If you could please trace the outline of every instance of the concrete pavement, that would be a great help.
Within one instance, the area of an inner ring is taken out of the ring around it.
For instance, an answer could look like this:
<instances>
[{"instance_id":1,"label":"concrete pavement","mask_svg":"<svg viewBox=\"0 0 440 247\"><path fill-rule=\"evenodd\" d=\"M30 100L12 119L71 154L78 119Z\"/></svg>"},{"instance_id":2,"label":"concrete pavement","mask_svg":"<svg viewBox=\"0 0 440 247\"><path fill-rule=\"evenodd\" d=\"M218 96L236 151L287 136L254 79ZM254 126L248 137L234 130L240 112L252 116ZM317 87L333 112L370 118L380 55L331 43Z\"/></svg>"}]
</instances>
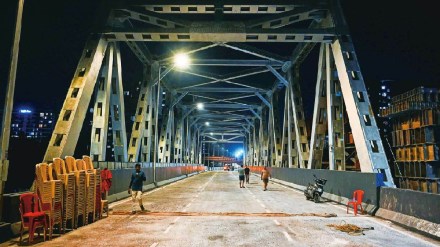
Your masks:
<instances>
[{"instance_id":1,"label":"concrete pavement","mask_svg":"<svg viewBox=\"0 0 440 247\"><path fill-rule=\"evenodd\" d=\"M400 246L440 246L439 242L406 230L389 222L365 215L346 214L344 206L329 202L316 203L306 200L301 192L288 187L270 182L267 191L263 191L261 182L257 176L251 176L250 184L246 184L246 188L239 188L237 172L207 172L145 193L143 197L145 207L150 211L130 215L131 201L125 200L111 204L112 212L109 217L38 245L47 246L210 246ZM374 230L365 231L363 235L350 235L327 226L329 224L340 224L344 222L363 227L373 227Z\"/></svg>"}]
</instances>

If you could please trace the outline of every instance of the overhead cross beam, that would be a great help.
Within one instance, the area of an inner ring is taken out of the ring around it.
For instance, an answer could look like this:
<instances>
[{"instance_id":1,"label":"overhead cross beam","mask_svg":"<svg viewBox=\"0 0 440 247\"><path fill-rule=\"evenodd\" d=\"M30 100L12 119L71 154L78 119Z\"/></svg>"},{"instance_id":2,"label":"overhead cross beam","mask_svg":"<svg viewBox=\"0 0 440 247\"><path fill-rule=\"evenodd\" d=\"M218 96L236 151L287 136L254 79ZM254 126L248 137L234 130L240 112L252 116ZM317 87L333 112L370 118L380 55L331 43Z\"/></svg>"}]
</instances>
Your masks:
<instances>
[{"instance_id":1,"label":"overhead cross beam","mask_svg":"<svg viewBox=\"0 0 440 247\"><path fill-rule=\"evenodd\" d=\"M224 43L220 45L224 47L225 47L245 53L269 60L274 61L282 62L287 60L287 59L277 54L272 53L264 50L259 49L244 43Z\"/></svg>"},{"instance_id":2,"label":"overhead cross beam","mask_svg":"<svg viewBox=\"0 0 440 247\"><path fill-rule=\"evenodd\" d=\"M176 89L177 92L186 92L190 93L194 92L201 93L257 93L255 92L265 93L270 90L268 90L255 88L241 88L221 87L191 87L193 88L183 89Z\"/></svg>"},{"instance_id":3,"label":"overhead cross beam","mask_svg":"<svg viewBox=\"0 0 440 247\"><path fill-rule=\"evenodd\" d=\"M210 81L189 86L178 89L176 90L185 90L189 88L197 87L205 85L212 84L219 82L224 82L230 84L248 88L259 89L259 88L231 81L233 79L244 77L261 73L264 73L268 71L268 69L255 68L257 69L252 69L246 70L239 72L219 77L200 72L189 71L181 70L177 70L180 72L200 77L212 80Z\"/></svg>"},{"instance_id":4,"label":"overhead cross beam","mask_svg":"<svg viewBox=\"0 0 440 247\"><path fill-rule=\"evenodd\" d=\"M292 10L288 11L275 15L271 15L263 17L263 18L246 22L246 26L252 28L252 27L273 28L278 28L292 24L298 22L311 19L315 20L324 18L325 14L326 14L325 10L321 9L316 9L312 7L299 7Z\"/></svg>"},{"instance_id":5,"label":"overhead cross beam","mask_svg":"<svg viewBox=\"0 0 440 247\"><path fill-rule=\"evenodd\" d=\"M324 42L329 43L334 40L335 32L335 28L307 29L288 28L272 29L247 28L243 23L233 22L199 22L197 23L192 23L190 28L124 28L113 28L101 31L107 41L149 41L172 42L186 41L197 42Z\"/></svg>"},{"instance_id":6,"label":"overhead cross beam","mask_svg":"<svg viewBox=\"0 0 440 247\"><path fill-rule=\"evenodd\" d=\"M236 60L228 59L192 59L191 62L191 66L239 66L244 67L249 66L253 67L266 66L270 66L279 67L283 66L284 62L283 61L259 60L242 60L234 59Z\"/></svg>"}]
</instances>

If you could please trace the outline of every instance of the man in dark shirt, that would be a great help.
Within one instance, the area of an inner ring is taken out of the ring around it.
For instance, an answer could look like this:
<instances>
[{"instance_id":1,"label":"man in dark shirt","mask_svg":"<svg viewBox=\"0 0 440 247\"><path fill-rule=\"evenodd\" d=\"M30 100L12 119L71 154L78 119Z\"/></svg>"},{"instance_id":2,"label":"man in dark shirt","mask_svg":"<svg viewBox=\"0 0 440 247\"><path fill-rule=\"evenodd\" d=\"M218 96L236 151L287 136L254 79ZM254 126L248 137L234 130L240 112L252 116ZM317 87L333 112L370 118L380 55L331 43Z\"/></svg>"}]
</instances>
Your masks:
<instances>
[{"instance_id":1,"label":"man in dark shirt","mask_svg":"<svg viewBox=\"0 0 440 247\"><path fill-rule=\"evenodd\" d=\"M144 207L142 203L142 189L143 181L147 181L146 180L145 172L141 171L141 165L136 163L135 167L135 171L132 173L129 187L128 192L132 197L132 203L133 201L132 208L132 214L136 214L136 201L138 201L138 203L142 211L145 211Z\"/></svg>"},{"instance_id":2,"label":"man in dark shirt","mask_svg":"<svg viewBox=\"0 0 440 247\"><path fill-rule=\"evenodd\" d=\"M250 169L247 165L245 169L244 168L245 175L245 179L247 184L249 184L250 170Z\"/></svg>"}]
</instances>

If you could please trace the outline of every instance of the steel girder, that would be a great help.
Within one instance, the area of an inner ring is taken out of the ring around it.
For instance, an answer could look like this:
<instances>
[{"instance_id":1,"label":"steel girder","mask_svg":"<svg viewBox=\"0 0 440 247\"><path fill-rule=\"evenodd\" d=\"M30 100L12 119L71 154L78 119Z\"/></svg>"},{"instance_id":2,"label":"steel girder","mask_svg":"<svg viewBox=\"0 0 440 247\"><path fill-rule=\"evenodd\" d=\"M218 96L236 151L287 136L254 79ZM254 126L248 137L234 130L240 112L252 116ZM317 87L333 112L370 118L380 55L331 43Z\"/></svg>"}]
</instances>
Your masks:
<instances>
[{"instance_id":1,"label":"steel girder","mask_svg":"<svg viewBox=\"0 0 440 247\"><path fill-rule=\"evenodd\" d=\"M385 174L387 185L393 186L391 174L385 157L374 117L370 112L368 97L356 57L338 1L319 1L298 0L294 1L282 0L265 1L251 4L247 1L235 1L225 0L220 4L214 0L192 1L163 0L159 3L146 4L145 1L131 0L124 2L123 10L114 12L116 18L135 21L136 26L112 27L99 31L105 39L89 39L66 99L45 157L46 162L66 154L72 155L102 61L103 54L109 41L125 41L142 63L149 64L153 61L144 44L136 41L166 41L205 42L211 43L189 52L208 49L219 45L265 59L248 61L228 61L214 60L196 61L195 64L214 66L226 65L267 66L222 76L216 76L188 71L184 73L206 78L212 81L173 90L182 92L185 98L192 95L187 92L200 88L206 92L244 92L254 94L265 102L263 93L270 97L278 90L286 86L287 101L284 119L284 133L287 133L287 140L283 137L283 142L291 152L297 149L299 167L305 168L309 150L300 94L298 68L317 42L331 44L341 89L350 122L353 132L362 172L379 172ZM245 134L246 155L249 163L249 156L254 152L254 159L258 164L271 165L270 160L277 153L273 149L278 141L271 136L276 127L273 108L267 108L263 105L243 104L235 102L230 104L217 104L212 102L205 107L226 111L229 109L250 111L259 120L252 124L248 118L244 117L247 122L240 131ZM182 105L184 111L182 119L182 145L184 149L186 162L200 161L201 133L207 129L193 123L187 118L196 108ZM284 58L244 45L239 42L301 42L294 50L290 62L286 63ZM265 14L264 18L251 20L254 15L246 15L247 20L238 22L225 20L216 22L179 20L172 14L188 13L193 14L213 14L217 9L225 15L250 14ZM326 110L331 115L329 120L343 112L344 103L338 93L338 83L333 80L331 70L325 70L327 95ZM267 90L231 81L235 79L266 72L271 71L278 79L272 89ZM338 133L343 134L342 120L334 119L327 127L334 142L334 161L338 160L338 143ZM138 160L139 144L144 142L146 135L133 132L129 147L130 160ZM159 120L149 116L144 112L146 102L142 102L143 108L140 112L142 123L136 120L133 129L139 128L152 130L159 126L150 124ZM204 89L203 85L211 84L224 81L240 88L215 89ZM144 95L153 106L160 101L162 96L159 89L157 99L152 92ZM292 28L290 24L303 20L313 20L308 28ZM290 167L294 166L294 155L290 153L288 163ZM156 144L149 150L142 148L142 153L150 152L154 148L157 155ZM218 99L218 102L232 102L236 99ZM326 64L333 64L327 51ZM215 128L220 131L231 131L231 128ZM158 114L161 109L148 108ZM157 66L154 74L159 74L161 69ZM155 81L149 88L154 91ZM159 61L166 63L169 57ZM149 124L145 123L145 119L150 119ZM171 106L177 105L178 99ZM167 72L174 68L169 67ZM225 42L238 42L233 44ZM146 156L141 160L147 160Z\"/></svg>"},{"instance_id":2,"label":"steel girder","mask_svg":"<svg viewBox=\"0 0 440 247\"><path fill-rule=\"evenodd\" d=\"M72 156L74 152L84 120L93 91L101 66L108 42L100 36L92 35L87 41L74 75L73 79L69 88L60 114L56 124L43 160L46 162L52 162L53 158L59 157Z\"/></svg>"},{"instance_id":3,"label":"steel girder","mask_svg":"<svg viewBox=\"0 0 440 247\"><path fill-rule=\"evenodd\" d=\"M321 45L320 49L318 66L318 70L315 94L314 106L311 137L310 144L310 151L308 161L308 169L322 169L322 161L323 151L325 139L325 135L327 128L326 119L327 121L326 95L327 91L325 89L324 85L326 78L326 68L325 70L326 61L325 56L326 50L324 45Z\"/></svg>"},{"instance_id":4,"label":"steel girder","mask_svg":"<svg viewBox=\"0 0 440 247\"><path fill-rule=\"evenodd\" d=\"M144 79L141 84L139 96L135 114L135 120L133 124L131 137L130 138L128 150L128 158L130 162L135 162L139 161L139 156L141 144L144 138L144 132L146 128L146 119L153 119L148 115L154 113L157 109L154 111L150 110L148 106L148 100L154 92L154 87L153 86L156 80L159 80L158 75L159 77L159 66L157 61L150 66L145 68L144 75ZM144 143L144 146L148 146L148 142L151 141L151 138ZM145 149L144 158L145 158L147 152Z\"/></svg>"},{"instance_id":5,"label":"steel girder","mask_svg":"<svg viewBox=\"0 0 440 247\"><path fill-rule=\"evenodd\" d=\"M283 128L282 149L282 158L283 156L282 166L292 168L298 168L298 153L296 143L296 131L295 133L294 128L293 115L292 117L293 110L291 106L290 97L290 90L286 89L285 92L285 103Z\"/></svg>"},{"instance_id":6,"label":"steel girder","mask_svg":"<svg viewBox=\"0 0 440 247\"><path fill-rule=\"evenodd\" d=\"M112 86L110 100L110 112L112 124L112 129L115 161L125 162L128 160L127 149L127 139L125 119L125 105L123 95L124 90L123 89L122 71L121 62L121 55L119 45L115 42L115 62L113 71L115 76L112 80Z\"/></svg>"},{"instance_id":7,"label":"steel girder","mask_svg":"<svg viewBox=\"0 0 440 247\"><path fill-rule=\"evenodd\" d=\"M385 184L391 187L395 187L392 176L386 157L375 119L368 96L367 89L366 89L353 46L349 37L345 36L346 41L337 40L332 45L333 54L338 74L350 124L362 172L368 172L383 173L385 176Z\"/></svg>"},{"instance_id":8,"label":"steel girder","mask_svg":"<svg viewBox=\"0 0 440 247\"><path fill-rule=\"evenodd\" d=\"M245 60L237 59L233 60L227 59L192 59L190 63L191 63L191 66L228 66L235 67L233 66L242 67L255 67L268 66L281 67L286 62L284 61L280 61L282 62L277 61L265 60L249 60L251 59ZM171 64L164 64L169 66Z\"/></svg>"},{"instance_id":9,"label":"steel girder","mask_svg":"<svg viewBox=\"0 0 440 247\"><path fill-rule=\"evenodd\" d=\"M311 140L311 151L309 155L309 161L308 168L322 168L322 159L324 148L324 144L326 137L326 130L328 133L329 170L345 170L345 148L344 144L343 105L342 95L339 82L336 76L336 72L329 45L321 44L320 53L317 82L315 94L315 102Z\"/></svg>"},{"instance_id":10,"label":"steel girder","mask_svg":"<svg viewBox=\"0 0 440 247\"><path fill-rule=\"evenodd\" d=\"M114 44L110 44L106 52L106 60L104 65L101 70L101 77L98 78L98 82L95 102L93 110L93 119L91 135L90 157L95 161L105 161L106 159L107 137L109 117L110 106L110 93L111 85L113 80L114 48L115 50Z\"/></svg>"},{"instance_id":11,"label":"steel girder","mask_svg":"<svg viewBox=\"0 0 440 247\"><path fill-rule=\"evenodd\" d=\"M242 88L234 87L236 88L230 87L192 87L194 88L182 89L176 89L177 92L185 92L192 93L190 92L207 93L254 93L258 92L263 93L265 93L269 90L250 88Z\"/></svg>"},{"instance_id":12,"label":"steel girder","mask_svg":"<svg viewBox=\"0 0 440 247\"><path fill-rule=\"evenodd\" d=\"M294 126L299 160L299 168L307 168L307 160L309 152L309 147L307 130L304 115L302 99L300 91L299 76L299 69L295 66L288 71L288 78L289 84L287 90L289 90L290 104L292 108L293 112L292 113L295 124Z\"/></svg>"},{"instance_id":13,"label":"steel girder","mask_svg":"<svg viewBox=\"0 0 440 247\"><path fill-rule=\"evenodd\" d=\"M247 28L244 23L230 22L201 22L199 23L192 23L190 28L152 28L132 29L116 28L107 31L103 31L104 37L109 41L129 41L160 42L251 42L288 42L292 43L301 42L329 42L333 41L335 34L334 28L310 29L297 29L289 28L269 29Z\"/></svg>"},{"instance_id":14,"label":"steel girder","mask_svg":"<svg viewBox=\"0 0 440 247\"><path fill-rule=\"evenodd\" d=\"M174 145L174 156L173 154L174 159L174 163L182 163L183 161L183 146L184 128L183 123L184 123L182 119L179 119L177 122L176 130L175 134Z\"/></svg>"}]
</instances>

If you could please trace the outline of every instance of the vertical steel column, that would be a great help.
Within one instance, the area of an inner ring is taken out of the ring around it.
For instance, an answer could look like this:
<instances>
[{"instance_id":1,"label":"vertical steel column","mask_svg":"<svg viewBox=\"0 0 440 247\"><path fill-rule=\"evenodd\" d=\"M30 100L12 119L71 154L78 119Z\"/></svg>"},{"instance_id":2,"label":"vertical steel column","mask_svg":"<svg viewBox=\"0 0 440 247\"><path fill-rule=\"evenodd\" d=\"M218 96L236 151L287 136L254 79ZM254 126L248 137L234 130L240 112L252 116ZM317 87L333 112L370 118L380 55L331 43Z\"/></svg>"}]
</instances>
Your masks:
<instances>
[{"instance_id":1,"label":"vertical steel column","mask_svg":"<svg viewBox=\"0 0 440 247\"><path fill-rule=\"evenodd\" d=\"M385 176L386 184L391 187L395 187L386 157L373 112L369 100L368 95L353 46L349 37L346 35L341 37L342 42L338 39L331 44L343 95L352 132L362 172L370 172L383 173Z\"/></svg>"},{"instance_id":2,"label":"vertical steel column","mask_svg":"<svg viewBox=\"0 0 440 247\"><path fill-rule=\"evenodd\" d=\"M338 39L334 41L331 45L336 66L347 113L355 144L362 172L372 172L384 174L385 184L390 187L395 187L393 179L384 150L375 119L363 78L351 38L347 33L338 33ZM334 22L334 26L340 30L348 30L339 1L334 1L332 5L331 14Z\"/></svg>"},{"instance_id":3,"label":"vertical steel column","mask_svg":"<svg viewBox=\"0 0 440 247\"><path fill-rule=\"evenodd\" d=\"M183 133L183 126L184 121L185 120L182 119L178 120L176 130L174 142L174 163L181 163L183 162L182 157Z\"/></svg>"},{"instance_id":4,"label":"vertical steel column","mask_svg":"<svg viewBox=\"0 0 440 247\"><path fill-rule=\"evenodd\" d=\"M113 73L112 87L110 99L110 103L111 107L110 111L112 123L113 144L114 148L114 153L115 161L124 162L128 162L127 147L127 138L125 120L125 108L123 92L122 68L121 65L121 56L119 47L118 43L114 43L115 47L115 55Z\"/></svg>"},{"instance_id":5,"label":"vertical steel column","mask_svg":"<svg viewBox=\"0 0 440 247\"><path fill-rule=\"evenodd\" d=\"M8 78L8 82L6 91L3 116L2 123L2 130L0 138L1 142L0 149L0 222L2 219L3 199L3 195L5 184L7 180L9 163L8 158L9 141L10 137L11 120L13 108L13 103L15 87L16 75L17 67L18 63L19 45L21 35L22 17L23 12L24 0L18 0L17 16L15 25L15 29L13 45L11 51L11 63Z\"/></svg>"},{"instance_id":6,"label":"vertical steel column","mask_svg":"<svg viewBox=\"0 0 440 247\"><path fill-rule=\"evenodd\" d=\"M102 66L101 73L101 77L98 78L98 82L95 102L93 110L93 121L91 134L90 157L95 161L106 161L107 138L109 117L109 111L110 95L111 85L113 77L114 51L114 44L110 43L105 55L106 61L104 66Z\"/></svg>"},{"instance_id":7,"label":"vertical steel column","mask_svg":"<svg viewBox=\"0 0 440 247\"><path fill-rule=\"evenodd\" d=\"M331 54L330 44L326 44L327 73L327 74L330 79L327 79L327 108L328 122L329 156L329 166L330 170L336 169L339 170L345 170L345 152L344 139L343 106L343 101L342 94L339 81L337 77L337 73L333 58Z\"/></svg>"},{"instance_id":8,"label":"vertical steel column","mask_svg":"<svg viewBox=\"0 0 440 247\"><path fill-rule=\"evenodd\" d=\"M184 141L185 147L184 146L185 154L185 163L190 163L190 129L189 127L190 123L189 118L191 117L186 117L186 126L185 143Z\"/></svg>"},{"instance_id":9,"label":"vertical steel column","mask_svg":"<svg viewBox=\"0 0 440 247\"><path fill-rule=\"evenodd\" d=\"M69 156L73 155L88 108L93 91L107 46L107 41L100 36L92 35L88 40L76 70L58 119L53 132L47 149L44 158L44 162L52 162L53 158Z\"/></svg>"},{"instance_id":10,"label":"vertical steel column","mask_svg":"<svg viewBox=\"0 0 440 247\"><path fill-rule=\"evenodd\" d=\"M152 148L153 143L155 126L156 98L156 94L152 85L147 90L145 97L147 97L147 105L145 111L146 117L144 123L144 128L142 132L143 133L142 137L141 156L141 161L146 162L151 162L153 154L153 146Z\"/></svg>"},{"instance_id":11,"label":"vertical steel column","mask_svg":"<svg viewBox=\"0 0 440 247\"><path fill-rule=\"evenodd\" d=\"M260 153L259 148L259 141L257 139L257 134L256 136L257 128L257 123L254 119L254 127L252 132L253 138L253 142L252 144L254 148L253 160L252 165L255 166L259 165L259 157Z\"/></svg>"},{"instance_id":12,"label":"vertical steel column","mask_svg":"<svg viewBox=\"0 0 440 247\"><path fill-rule=\"evenodd\" d=\"M282 162L281 166L284 167L292 167L292 159L291 138L290 127L291 129L290 115L289 90L285 89L285 96L283 122L282 142L281 146Z\"/></svg>"},{"instance_id":13,"label":"vertical steel column","mask_svg":"<svg viewBox=\"0 0 440 247\"><path fill-rule=\"evenodd\" d=\"M159 149L159 162L162 162L167 163L171 162L170 156L172 147L172 143L174 124L174 113L173 109L169 109L168 111L168 115L163 117L162 120L162 128L160 136ZM170 99L167 100L170 101Z\"/></svg>"},{"instance_id":14,"label":"vertical steel column","mask_svg":"<svg viewBox=\"0 0 440 247\"><path fill-rule=\"evenodd\" d=\"M279 118L279 112L278 108L279 102L279 97L278 92L277 92L273 95L271 104L272 114L272 123L274 140L273 150L275 154L274 155L272 159L273 159L273 165L277 167L281 167L282 154L281 151L282 147L281 146L281 142Z\"/></svg>"},{"instance_id":15,"label":"vertical steel column","mask_svg":"<svg viewBox=\"0 0 440 247\"><path fill-rule=\"evenodd\" d=\"M325 136L327 128L325 122L327 118L326 107L327 103L326 98L326 90L324 90L324 86L325 78L323 75L325 72L326 67L325 60L326 51L325 48L325 44L321 44L319 56L318 69L317 79L315 93L314 109L312 127L310 146L310 151L308 163L308 169L318 169L322 168L322 160L324 144Z\"/></svg>"},{"instance_id":16,"label":"vertical steel column","mask_svg":"<svg viewBox=\"0 0 440 247\"><path fill-rule=\"evenodd\" d=\"M303 105L301 96L300 92L299 77L299 68L295 66L288 71L288 79L289 83L288 88L290 91L290 99L293 112L292 113L295 124L294 126L295 130L296 142L298 153L299 160L299 164L300 168L306 168L308 163L306 159L309 155L309 147L307 135L307 131L304 116Z\"/></svg>"},{"instance_id":17,"label":"vertical steel column","mask_svg":"<svg viewBox=\"0 0 440 247\"><path fill-rule=\"evenodd\" d=\"M143 137L143 133L145 128L144 124L145 124L147 104L148 100L148 96L153 87L153 83L157 80L154 79L158 78L157 71L159 66L157 62L154 62L151 66L144 69L144 78L141 84L140 91L135 114L135 120L132 127L132 131L129 143L128 152L128 160L131 162L139 162L139 157L141 142L141 137Z\"/></svg>"},{"instance_id":18,"label":"vertical steel column","mask_svg":"<svg viewBox=\"0 0 440 247\"><path fill-rule=\"evenodd\" d=\"M327 109L328 137L329 159L329 170L334 170L335 168L334 155L334 136L333 121L334 119L333 114L334 116L333 107L333 98L332 96L334 92L334 90L332 90L333 79L332 75L330 59L330 48L328 44L325 44L326 74L326 87L327 105Z\"/></svg>"},{"instance_id":19,"label":"vertical steel column","mask_svg":"<svg viewBox=\"0 0 440 247\"><path fill-rule=\"evenodd\" d=\"M261 113L261 117L260 126L261 126L260 131L260 141L262 153L261 156L261 161L263 166L267 166L268 164L268 142L267 127L268 129L267 121L267 117L266 110L267 109L263 108Z\"/></svg>"}]
</instances>

